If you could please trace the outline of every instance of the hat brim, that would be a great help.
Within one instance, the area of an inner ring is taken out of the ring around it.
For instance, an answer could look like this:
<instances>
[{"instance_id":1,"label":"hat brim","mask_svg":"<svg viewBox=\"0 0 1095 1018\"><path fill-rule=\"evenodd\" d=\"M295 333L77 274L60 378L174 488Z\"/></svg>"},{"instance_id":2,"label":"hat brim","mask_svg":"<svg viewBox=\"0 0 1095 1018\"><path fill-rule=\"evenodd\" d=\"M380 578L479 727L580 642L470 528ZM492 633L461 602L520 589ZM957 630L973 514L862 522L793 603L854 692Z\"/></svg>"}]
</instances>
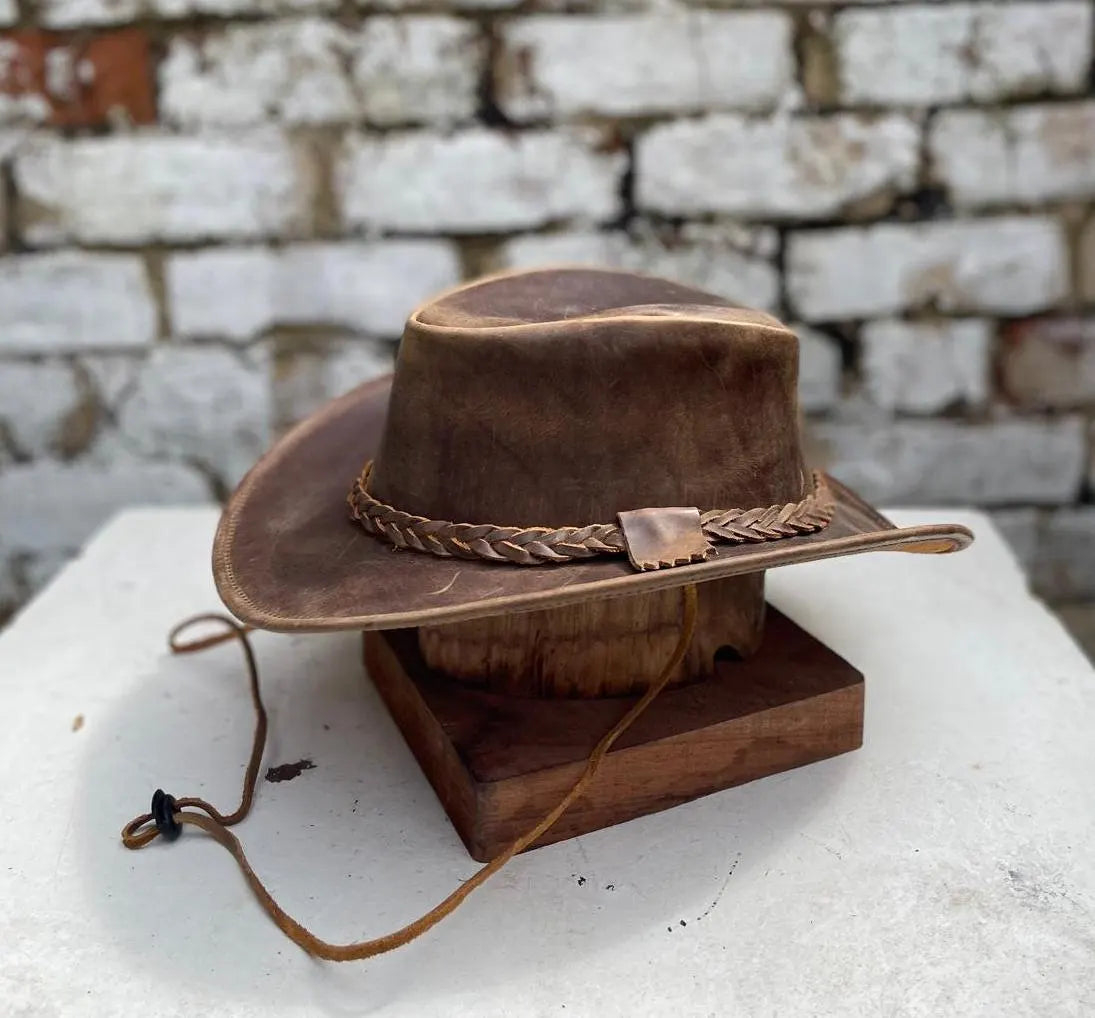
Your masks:
<instances>
[{"instance_id":1,"label":"hat brim","mask_svg":"<svg viewBox=\"0 0 1095 1018\"><path fill-rule=\"evenodd\" d=\"M225 604L241 621L263 629L285 632L388 629L443 623L672 587L812 560L878 550L942 553L962 549L974 539L970 531L959 525L938 524L899 529L847 488L830 478L836 510L827 528L814 533L751 545L718 544L705 562L650 572L635 572L623 556L602 557L556 566L527 567L460 560L396 548L367 533L348 516L346 497L364 462L376 454L387 412L391 375L364 384L322 408L285 435L249 472L224 508L212 552L215 582Z\"/></svg>"}]
</instances>

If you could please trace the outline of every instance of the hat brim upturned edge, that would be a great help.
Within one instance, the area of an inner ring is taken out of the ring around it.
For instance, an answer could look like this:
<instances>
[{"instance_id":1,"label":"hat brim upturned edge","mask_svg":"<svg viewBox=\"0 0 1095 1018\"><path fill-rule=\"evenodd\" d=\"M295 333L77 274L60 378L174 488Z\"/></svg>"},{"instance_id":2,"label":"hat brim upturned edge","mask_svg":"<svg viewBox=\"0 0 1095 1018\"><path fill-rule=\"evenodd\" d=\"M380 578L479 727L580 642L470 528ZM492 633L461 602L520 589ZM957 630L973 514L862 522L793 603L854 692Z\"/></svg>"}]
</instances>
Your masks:
<instances>
[{"instance_id":1,"label":"hat brim upturned edge","mask_svg":"<svg viewBox=\"0 0 1095 1018\"><path fill-rule=\"evenodd\" d=\"M941 553L959 550L972 542L972 532L960 525L940 524L898 528L846 487L829 478L836 508L831 522L823 531L759 544L717 546L705 562L650 572L635 572L623 556L602 557L556 566L522 567L454 559L398 549L369 534L349 517L346 496L365 462L376 454L386 417L391 375L369 381L330 403L292 429L257 462L228 501L218 526L213 549L213 576L222 601L239 620L260 629L287 632L390 629L461 621L514 611L552 607L598 598L651 591L797 563L876 550Z\"/></svg>"}]
</instances>

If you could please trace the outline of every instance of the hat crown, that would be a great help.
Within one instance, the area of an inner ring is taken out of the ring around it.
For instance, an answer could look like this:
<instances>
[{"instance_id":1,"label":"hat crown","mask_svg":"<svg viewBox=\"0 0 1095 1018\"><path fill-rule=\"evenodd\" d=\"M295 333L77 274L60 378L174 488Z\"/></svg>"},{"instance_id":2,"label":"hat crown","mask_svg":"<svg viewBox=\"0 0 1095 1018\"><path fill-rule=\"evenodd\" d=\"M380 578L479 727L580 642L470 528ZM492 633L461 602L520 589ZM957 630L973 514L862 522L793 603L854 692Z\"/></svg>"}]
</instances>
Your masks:
<instances>
[{"instance_id":1,"label":"hat crown","mask_svg":"<svg viewBox=\"0 0 1095 1018\"><path fill-rule=\"evenodd\" d=\"M562 526L612 522L618 512L647 507L687 505L702 509L765 506L800 500L807 486L799 435L797 400L798 346L795 336L769 315L734 307L722 298L660 279L630 273L588 269L547 269L497 276L450 291L418 309L408 321L397 361L388 416L372 482L375 496L404 511L433 519L512 526Z\"/></svg>"}]
</instances>

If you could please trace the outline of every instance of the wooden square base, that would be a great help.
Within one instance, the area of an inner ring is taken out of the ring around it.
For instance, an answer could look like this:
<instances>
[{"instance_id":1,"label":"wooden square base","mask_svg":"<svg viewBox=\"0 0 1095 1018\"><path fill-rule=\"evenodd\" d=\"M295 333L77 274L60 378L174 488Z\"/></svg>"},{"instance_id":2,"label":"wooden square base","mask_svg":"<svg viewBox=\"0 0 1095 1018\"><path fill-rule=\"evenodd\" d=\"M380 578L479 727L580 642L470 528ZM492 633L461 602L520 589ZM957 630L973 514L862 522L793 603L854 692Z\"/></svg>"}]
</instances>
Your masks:
<instances>
[{"instance_id":1,"label":"wooden square base","mask_svg":"<svg viewBox=\"0 0 1095 1018\"><path fill-rule=\"evenodd\" d=\"M714 678L664 691L612 748L591 787L533 847L555 842L658 811L709 793L856 749L862 744L864 679L857 670L780 613L770 608L761 650L746 661L718 662ZM559 802L578 777L592 748L629 707L632 699L532 699L483 693L427 670L419 653L415 629L365 633L365 660L368 672L473 858L485 862L529 829Z\"/></svg>"}]
</instances>

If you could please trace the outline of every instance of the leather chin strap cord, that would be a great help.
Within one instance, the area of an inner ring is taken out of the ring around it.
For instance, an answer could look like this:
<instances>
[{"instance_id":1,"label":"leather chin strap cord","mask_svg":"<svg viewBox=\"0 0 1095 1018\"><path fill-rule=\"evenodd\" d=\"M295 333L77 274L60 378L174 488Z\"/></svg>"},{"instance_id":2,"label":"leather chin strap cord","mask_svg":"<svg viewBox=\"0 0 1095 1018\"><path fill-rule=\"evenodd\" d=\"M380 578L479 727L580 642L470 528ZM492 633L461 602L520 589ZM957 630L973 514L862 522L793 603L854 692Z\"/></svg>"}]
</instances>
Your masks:
<instances>
[{"instance_id":1,"label":"leather chin strap cord","mask_svg":"<svg viewBox=\"0 0 1095 1018\"><path fill-rule=\"evenodd\" d=\"M519 853L537 841L587 789L614 743L660 694L683 659L691 643L696 622L697 597L695 584L681 587L681 623L678 644L657 679L595 746L581 775L555 808L431 910L399 930L373 939L340 945L323 941L286 913L277 903L250 866L240 842L229 828L246 818L251 810L269 723L260 693L258 670L247 627L226 616L214 614L193 616L177 625L169 634L169 646L174 654L193 653L231 639L239 640L244 654L256 724L239 807L226 816L200 797L174 798L158 789L153 797L151 811L135 818L122 829L121 838L126 849L142 849L161 835L168 841L176 840L185 824L201 828L231 853L259 903L282 932L307 954L330 961L349 961L367 959L405 945L433 927L452 912L475 890ZM185 643L179 636L192 625L213 622L225 625L225 632Z\"/></svg>"}]
</instances>

